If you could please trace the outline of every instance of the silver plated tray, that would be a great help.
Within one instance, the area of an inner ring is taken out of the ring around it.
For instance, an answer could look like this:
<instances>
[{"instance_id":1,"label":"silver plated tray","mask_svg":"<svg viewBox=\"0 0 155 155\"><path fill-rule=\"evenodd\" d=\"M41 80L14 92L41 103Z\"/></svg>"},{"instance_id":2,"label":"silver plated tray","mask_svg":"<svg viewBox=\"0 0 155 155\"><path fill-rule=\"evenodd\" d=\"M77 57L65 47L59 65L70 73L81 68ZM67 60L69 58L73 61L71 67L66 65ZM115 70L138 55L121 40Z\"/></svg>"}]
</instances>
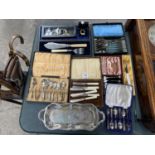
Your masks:
<instances>
[{"instance_id":1,"label":"silver plated tray","mask_svg":"<svg viewBox=\"0 0 155 155\"><path fill-rule=\"evenodd\" d=\"M97 108L97 107L92 104L88 104L72 103L58 104L60 103L53 103L47 106L38 113L38 118L43 122L45 127L50 130L86 130L91 131L97 128L100 124L104 122L105 118L105 117L104 113Z\"/></svg>"}]
</instances>

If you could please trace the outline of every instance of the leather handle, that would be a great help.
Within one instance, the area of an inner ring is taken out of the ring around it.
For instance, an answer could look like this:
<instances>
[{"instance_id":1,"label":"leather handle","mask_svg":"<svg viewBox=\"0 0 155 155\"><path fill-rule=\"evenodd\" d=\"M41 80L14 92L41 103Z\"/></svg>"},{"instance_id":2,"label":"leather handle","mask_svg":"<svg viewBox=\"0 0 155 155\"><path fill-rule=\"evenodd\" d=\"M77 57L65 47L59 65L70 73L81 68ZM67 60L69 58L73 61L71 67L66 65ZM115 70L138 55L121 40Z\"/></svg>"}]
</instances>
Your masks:
<instances>
[{"instance_id":1,"label":"leather handle","mask_svg":"<svg viewBox=\"0 0 155 155\"><path fill-rule=\"evenodd\" d=\"M30 66L30 63L28 59L24 54L17 50L15 50L13 45L14 41L18 38L19 39L21 44L24 44L24 40L22 36L17 34L18 35L13 35L11 41L10 39L9 45L10 51L9 56L17 55L18 56L24 60L27 66Z\"/></svg>"},{"instance_id":2,"label":"leather handle","mask_svg":"<svg viewBox=\"0 0 155 155\"><path fill-rule=\"evenodd\" d=\"M10 56L14 54L14 51L16 51L13 46L14 41L18 38L19 39L21 44L24 44L24 40L22 36L17 34L15 35L13 35L12 38L9 43L10 53L9 54Z\"/></svg>"},{"instance_id":3,"label":"leather handle","mask_svg":"<svg viewBox=\"0 0 155 155\"><path fill-rule=\"evenodd\" d=\"M68 46L75 48L83 48L87 47L87 44L71 44Z\"/></svg>"}]
</instances>

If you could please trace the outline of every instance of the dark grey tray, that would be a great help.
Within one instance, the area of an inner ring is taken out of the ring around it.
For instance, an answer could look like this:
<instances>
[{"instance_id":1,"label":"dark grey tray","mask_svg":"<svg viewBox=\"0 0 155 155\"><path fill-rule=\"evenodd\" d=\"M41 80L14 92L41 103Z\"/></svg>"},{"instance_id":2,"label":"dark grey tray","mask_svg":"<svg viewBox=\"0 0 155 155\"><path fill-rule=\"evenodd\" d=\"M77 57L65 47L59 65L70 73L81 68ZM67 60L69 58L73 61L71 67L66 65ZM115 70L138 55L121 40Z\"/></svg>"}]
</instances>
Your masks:
<instances>
[{"instance_id":1,"label":"dark grey tray","mask_svg":"<svg viewBox=\"0 0 155 155\"><path fill-rule=\"evenodd\" d=\"M28 74L24 91L24 96L23 103L20 116L20 125L23 130L30 133L51 134L78 134L95 135L114 134L112 133L107 131L105 127L105 123L101 125L96 129L93 131L61 131L59 130L51 131L45 128L43 124L38 118L38 112L46 106L49 104L45 103L34 103L26 101L26 98L27 96L30 83L30 79L32 74L32 65L35 51L37 51L39 50L40 32L39 26L36 30L36 34L34 40L33 47L31 55L31 62L30 60L31 65L28 71ZM132 104L132 110L133 132L130 134L152 134L149 130L145 128L140 120L141 116L139 108L138 97L136 96L137 97L133 97ZM130 45L129 43L128 34L126 34L127 41L128 51L131 51ZM104 109L99 109L102 110Z\"/></svg>"}]
</instances>

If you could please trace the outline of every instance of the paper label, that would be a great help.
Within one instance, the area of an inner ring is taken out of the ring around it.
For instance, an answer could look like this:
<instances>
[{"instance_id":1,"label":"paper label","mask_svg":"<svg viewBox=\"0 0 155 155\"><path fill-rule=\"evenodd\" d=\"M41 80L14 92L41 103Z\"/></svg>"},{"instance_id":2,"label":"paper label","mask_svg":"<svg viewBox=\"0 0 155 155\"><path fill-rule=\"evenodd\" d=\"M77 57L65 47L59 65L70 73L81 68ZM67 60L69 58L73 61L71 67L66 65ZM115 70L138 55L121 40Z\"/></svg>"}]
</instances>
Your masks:
<instances>
[{"instance_id":1,"label":"paper label","mask_svg":"<svg viewBox=\"0 0 155 155\"><path fill-rule=\"evenodd\" d=\"M88 73L87 72L83 72L82 75L82 79L88 79Z\"/></svg>"}]
</instances>

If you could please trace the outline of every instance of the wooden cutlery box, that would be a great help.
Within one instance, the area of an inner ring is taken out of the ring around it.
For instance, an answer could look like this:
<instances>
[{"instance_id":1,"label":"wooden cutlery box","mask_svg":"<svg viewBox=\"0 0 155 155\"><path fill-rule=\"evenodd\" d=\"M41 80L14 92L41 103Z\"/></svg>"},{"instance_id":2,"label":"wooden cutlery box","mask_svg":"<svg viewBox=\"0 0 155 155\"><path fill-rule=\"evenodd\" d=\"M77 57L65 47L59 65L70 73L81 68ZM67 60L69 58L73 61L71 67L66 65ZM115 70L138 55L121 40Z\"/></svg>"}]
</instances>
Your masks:
<instances>
[{"instance_id":1,"label":"wooden cutlery box","mask_svg":"<svg viewBox=\"0 0 155 155\"><path fill-rule=\"evenodd\" d=\"M67 54L68 53L74 56L91 56L92 54L92 47L91 38L90 27L89 23L85 22L79 22L77 25L73 24L55 25L57 24L50 26L46 26L44 25L40 27L39 46L39 51L50 52L53 50L43 46L50 41L51 42L53 42L57 44L70 44L74 45L79 44L84 44L88 45L86 47L82 47L80 48L81 50L79 52L78 48L80 46L73 48L69 47L65 47L61 49L56 50L55 52L65 54L64 50L68 50Z\"/></svg>"},{"instance_id":2,"label":"wooden cutlery box","mask_svg":"<svg viewBox=\"0 0 155 155\"><path fill-rule=\"evenodd\" d=\"M98 95L96 98L92 99L85 99L82 101L79 100L79 102L86 103L92 103L98 107L102 108L104 104L103 93L103 83L101 69L101 62L100 57L80 57L76 58L74 57L71 62L71 81L70 88L78 86L78 82L80 87L80 84L84 84L85 87L92 87L92 89L93 90L88 90L88 93L94 90L93 88L98 87L94 93L90 93L89 95L97 94ZM70 97L70 102L75 100L78 98L74 97L74 98L70 95L72 94L74 95L75 93L82 92L85 94L86 90L82 91L71 91L70 89L70 94L69 99ZM96 84L96 85L93 84L97 83ZM86 98L90 96L85 97ZM74 84L75 82L75 86Z\"/></svg>"},{"instance_id":3,"label":"wooden cutlery box","mask_svg":"<svg viewBox=\"0 0 155 155\"><path fill-rule=\"evenodd\" d=\"M67 102L92 103L96 105L98 107L102 107L103 105L103 93L102 86L101 65L100 58L98 57L71 58L71 55L65 54L58 54L38 52L35 52L35 53L32 70L32 77L31 79L29 91L27 99L28 101L39 102L58 102L63 103ZM70 90L74 85L76 82L75 87L79 88L80 90L75 90L73 92ZM93 97L94 95L98 95L92 99L86 99L89 97ZM64 84L65 86L63 87L60 85ZM89 92L94 90L94 93ZM81 90L81 89L83 88L87 90Z\"/></svg>"},{"instance_id":4,"label":"wooden cutlery box","mask_svg":"<svg viewBox=\"0 0 155 155\"><path fill-rule=\"evenodd\" d=\"M29 91L27 99L28 101L41 102L57 102L64 103L68 101L69 84L70 70L70 65L71 57L70 55L66 55L49 53L39 52L35 52L35 54L32 69L32 77L31 79Z\"/></svg>"},{"instance_id":5,"label":"wooden cutlery box","mask_svg":"<svg viewBox=\"0 0 155 155\"><path fill-rule=\"evenodd\" d=\"M93 50L93 54L98 56L105 55L112 55L127 54L128 52L126 40L126 36L124 26L123 27L122 23L94 23L96 24L92 24L92 38Z\"/></svg>"},{"instance_id":6,"label":"wooden cutlery box","mask_svg":"<svg viewBox=\"0 0 155 155\"><path fill-rule=\"evenodd\" d=\"M138 95L140 106L141 112L141 116L140 120L142 121L144 125L152 131L155 132L155 20L146 20L140 19L138 20L128 20L126 24L126 31L128 32L131 44L132 51L133 55L133 62L134 66L136 83L137 85Z\"/></svg>"}]
</instances>

